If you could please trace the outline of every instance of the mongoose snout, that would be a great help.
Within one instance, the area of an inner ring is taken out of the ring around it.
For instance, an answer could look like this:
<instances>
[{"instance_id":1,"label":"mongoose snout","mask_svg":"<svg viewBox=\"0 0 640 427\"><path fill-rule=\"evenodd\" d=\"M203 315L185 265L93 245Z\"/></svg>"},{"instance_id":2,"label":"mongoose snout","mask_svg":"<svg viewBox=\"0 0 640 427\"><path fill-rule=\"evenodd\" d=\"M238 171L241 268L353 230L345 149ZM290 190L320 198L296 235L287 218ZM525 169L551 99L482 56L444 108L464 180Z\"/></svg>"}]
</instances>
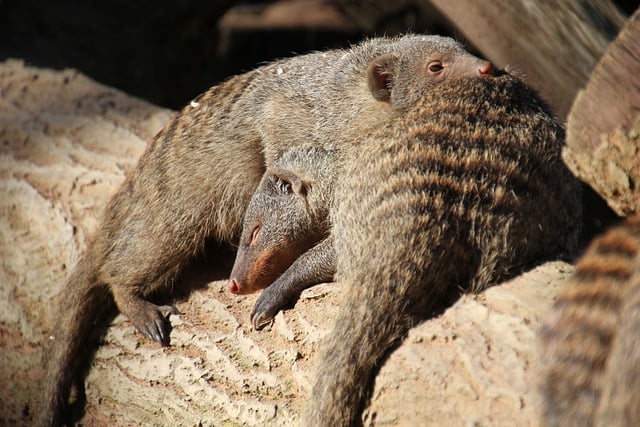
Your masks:
<instances>
[{"instance_id":1,"label":"mongoose snout","mask_svg":"<svg viewBox=\"0 0 640 427\"><path fill-rule=\"evenodd\" d=\"M495 75L496 74L496 70L494 66L491 62L486 62L479 67L478 70L479 75L485 77L490 77Z\"/></svg>"}]
</instances>

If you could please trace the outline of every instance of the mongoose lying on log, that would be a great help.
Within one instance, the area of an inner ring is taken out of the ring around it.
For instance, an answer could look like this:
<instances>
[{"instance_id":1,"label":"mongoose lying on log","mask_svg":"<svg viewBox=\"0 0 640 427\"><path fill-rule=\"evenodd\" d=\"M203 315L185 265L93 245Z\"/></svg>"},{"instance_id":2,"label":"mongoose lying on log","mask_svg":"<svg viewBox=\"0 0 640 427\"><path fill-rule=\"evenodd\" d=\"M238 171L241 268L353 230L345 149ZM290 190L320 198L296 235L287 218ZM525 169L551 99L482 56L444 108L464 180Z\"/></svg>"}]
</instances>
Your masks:
<instances>
[{"instance_id":1,"label":"mongoose lying on log","mask_svg":"<svg viewBox=\"0 0 640 427\"><path fill-rule=\"evenodd\" d=\"M541 386L544 409L542 426L640 426L640 217L636 215L593 241L578 263L575 271L555 301L551 318L542 329L542 360L543 380Z\"/></svg>"},{"instance_id":2,"label":"mongoose lying on log","mask_svg":"<svg viewBox=\"0 0 640 427\"><path fill-rule=\"evenodd\" d=\"M443 80L471 75L492 75L493 65L471 55L452 39L435 36L412 35L399 38L375 38L348 49L315 53L274 62L215 86L191 102L151 141L137 165L107 205L102 222L63 289L48 362L39 425L60 425L63 421L71 387L91 351L90 338L115 305L145 336L164 345L168 344L167 316L172 307L158 307L147 300L150 296L167 289L186 262L203 247L206 238L228 243L237 238L245 208L265 169L273 164L283 150L309 141L326 148L348 145L355 138L389 121L414 104Z\"/></svg>"},{"instance_id":3,"label":"mongoose lying on log","mask_svg":"<svg viewBox=\"0 0 640 427\"><path fill-rule=\"evenodd\" d=\"M309 425L351 425L359 423L360 413L367 401L375 373L387 352L401 341L411 326L428 317L449 293L464 290L479 291L518 272L533 263L573 252L577 246L582 214L580 185L563 164L560 155L565 128L550 115L548 108L522 80L506 73L491 79L469 79L444 82L408 111L346 149L337 177L326 173L324 166L309 169L310 154L284 157L288 171L268 170L247 211L247 217L260 218L266 203L253 203L269 185L282 189L280 197L272 201L267 219L284 218L280 224L261 224L257 231L252 221L245 221L242 244L269 242L271 233L286 246L279 249L293 259L300 248L310 247L278 280L298 274L294 269L303 271L303 277L327 277L327 263L337 266L336 280L345 288L344 302L320 359L318 372L306 415ZM253 314L254 325L259 326L287 301L278 301L300 292L295 281L290 281L292 293L286 287L259 299ZM332 226L317 232L317 213L329 211ZM327 196L318 180L328 178L336 182L333 196ZM259 250L253 261L247 257L249 271L260 256ZM311 207L317 200L330 206ZM303 226L315 226L302 234ZM261 306L261 299L266 300L267 309ZM291 240L294 234L303 244ZM270 271L271 278L282 272ZM309 246L315 238L318 246Z\"/></svg>"}]
</instances>

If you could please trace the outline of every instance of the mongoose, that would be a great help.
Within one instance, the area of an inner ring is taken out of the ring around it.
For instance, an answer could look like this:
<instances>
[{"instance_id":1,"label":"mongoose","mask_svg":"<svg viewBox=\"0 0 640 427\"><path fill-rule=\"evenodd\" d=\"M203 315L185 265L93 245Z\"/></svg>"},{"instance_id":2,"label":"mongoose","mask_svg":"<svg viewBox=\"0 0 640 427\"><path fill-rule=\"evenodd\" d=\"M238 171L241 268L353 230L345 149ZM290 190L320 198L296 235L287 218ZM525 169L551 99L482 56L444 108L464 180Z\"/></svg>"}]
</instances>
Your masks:
<instances>
[{"instance_id":1,"label":"mongoose","mask_svg":"<svg viewBox=\"0 0 640 427\"><path fill-rule=\"evenodd\" d=\"M283 154L273 167L268 168L247 206L235 261L230 276L230 288L234 293L243 294L266 288L258 299L251 314L251 320L255 328L259 329L266 323L282 308L295 300L303 289L333 279L336 267L335 253L330 232L329 212L333 203L334 183L342 158L342 150L331 150L310 146L299 146Z\"/></svg>"},{"instance_id":2,"label":"mongoose","mask_svg":"<svg viewBox=\"0 0 640 427\"><path fill-rule=\"evenodd\" d=\"M552 315L541 331L543 380L541 386L544 410L542 426L640 426L640 216L634 216L593 241L578 263L575 271L553 305Z\"/></svg>"},{"instance_id":3,"label":"mongoose","mask_svg":"<svg viewBox=\"0 0 640 427\"><path fill-rule=\"evenodd\" d=\"M169 344L166 317L172 307L159 307L148 301L149 297L168 287L184 264L203 247L206 238L231 243L238 235L245 207L266 168L273 164L283 149L308 141L327 148L349 144L356 137L390 120L430 92L432 87L444 80L471 75L492 75L493 65L471 55L452 39L435 36L410 35L398 38L375 38L348 49L315 53L274 62L215 86L191 102L151 141L135 168L109 202L101 224L69 278L63 290L49 358L39 425L58 425L62 423L73 379L80 375L92 333L115 305L145 336L164 345Z\"/></svg>"},{"instance_id":4,"label":"mongoose","mask_svg":"<svg viewBox=\"0 0 640 427\"><path fill-rule=\"evenodd\" d=\"M492 79L465 79L441 83L431 93L399 117L375 130L355 149L350 149L337 181L334 207L331 211L332 232L337 260L336 280L346 291L333 327L319 357L315 381L304 417L306 424L314 426L348 426L361 424L361 412L368 402L375 374L388 352L400 342L412 326L429 316L445 298L462 289L477 292L520 271L530 264L573 251L577 245L582 213L580 185L563 164L560 155L565 130L534 91L519 78L506 74Z\"/></svg>"}]
</instances>

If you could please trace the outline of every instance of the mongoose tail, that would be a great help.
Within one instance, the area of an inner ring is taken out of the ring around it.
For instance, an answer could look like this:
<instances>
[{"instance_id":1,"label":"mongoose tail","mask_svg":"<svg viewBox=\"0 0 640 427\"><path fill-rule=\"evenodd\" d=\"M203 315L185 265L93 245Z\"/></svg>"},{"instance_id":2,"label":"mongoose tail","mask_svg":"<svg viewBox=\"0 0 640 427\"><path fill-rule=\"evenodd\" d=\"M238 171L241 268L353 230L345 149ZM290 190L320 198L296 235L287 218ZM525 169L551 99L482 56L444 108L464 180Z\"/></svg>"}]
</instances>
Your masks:
<instances>
[{"instance_id":1,"label":"mongoose tail","mask_svg":"<svg viewBox=\"0 0 640 427\"><path fill-rule=\"evenodd\" d=\"M634 426L640 424L640 393L640 304L640 216L634 216L594 240L579 261L573 274L557 297L550 318L541 330L543 380L540 386L543 401L542 426Z\"/></svg>"},{"instance_id":2,"label":"mongoose tail","mask_svg":"<svg viewBox=\"0 0 640 427\"><path fill-rule=\"evenodd\" d=\"M68 409L73 402L68 401L73 383L79 371L83 369L82 363L87 362L87 357L93 349L89 342L96 337L104 326L100 324L107 319L109 312L115 308L111 294L106 286L94 286L96 279L94 273L94 268L86 258L80 262L69 279L69 283L73 283L75 294L61 300L60 309L60 315L50 337L53 342L52 350L47 356L47 364L48 381L44 384L46 400L37 416L37 426L54 426L71 424L71 420L64 418L68 416ZM56 345L62 342L66 345Z\"/></svg>"}]
</instances>

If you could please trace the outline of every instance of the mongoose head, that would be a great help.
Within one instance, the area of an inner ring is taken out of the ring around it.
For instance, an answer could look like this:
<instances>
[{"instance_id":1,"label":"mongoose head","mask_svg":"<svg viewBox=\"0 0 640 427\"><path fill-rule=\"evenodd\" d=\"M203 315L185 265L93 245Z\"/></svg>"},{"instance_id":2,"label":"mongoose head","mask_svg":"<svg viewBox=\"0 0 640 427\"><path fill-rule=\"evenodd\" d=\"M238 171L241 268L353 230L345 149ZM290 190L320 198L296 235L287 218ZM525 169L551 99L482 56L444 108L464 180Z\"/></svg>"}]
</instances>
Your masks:
<instances>
[{"instance_id":1,"label":"mongoose head","mask_svg":"<svg viewBox=\"0 0 640 427\"><path fill-rule=\"evenodd\" d=\"M414 105L421 97L428 96L428 89L446 80L480 77L487 78L496 75L496 70L491 62L479 58L466 51L462 45L451 38L436 36L409 36L400 39L393 44L394 48L392 52L382 54L371 61L366 71L368 86L374 98L379 101L390 102L394 108L402 110Z\"/></svg>"},{"instance_id":2,"label":"mongoose head","mask_svg":"<svg viewBox=\"0 0 640 427\"><path fill-rule=\"evenodd\" d=\"M309 200L318 196L314 180L288 169L276 167L267 170L247 207L244 219L243 228L234 265L230 277L229 290L236 294L247 294L266 288L278 278L298 257L316 244L328 234L328 210L319 211L315 208L323 203Z\"/></svg>"}]
</instances>

